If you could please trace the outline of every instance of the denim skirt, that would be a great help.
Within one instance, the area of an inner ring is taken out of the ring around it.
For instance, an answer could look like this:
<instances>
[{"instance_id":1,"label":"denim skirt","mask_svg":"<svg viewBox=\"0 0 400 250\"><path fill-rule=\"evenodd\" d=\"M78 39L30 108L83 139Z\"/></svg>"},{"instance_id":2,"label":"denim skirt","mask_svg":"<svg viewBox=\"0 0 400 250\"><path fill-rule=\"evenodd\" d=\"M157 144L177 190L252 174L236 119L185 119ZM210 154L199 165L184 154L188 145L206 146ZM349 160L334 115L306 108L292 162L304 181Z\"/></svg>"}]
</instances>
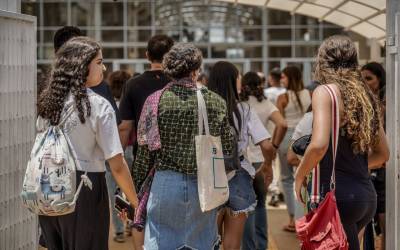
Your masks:
<instances>
[{"instance_id":1,"label":"denim skirt","mask_svg":"<svg viewBox=\"0 0 400 250\"><path fill-rule=\"evenodd\" d=\"M217 208L203 213L200 208L197 183L197 176L193 175L188 175L168 170L166 171L156 171L152 184L151 190L147 206L147 219L145 229L145 234L144 249L149 250L174 250L178 249L187 250L207 250L216 249L218 243L217 224Z\"/></svg>"}]
</instances>

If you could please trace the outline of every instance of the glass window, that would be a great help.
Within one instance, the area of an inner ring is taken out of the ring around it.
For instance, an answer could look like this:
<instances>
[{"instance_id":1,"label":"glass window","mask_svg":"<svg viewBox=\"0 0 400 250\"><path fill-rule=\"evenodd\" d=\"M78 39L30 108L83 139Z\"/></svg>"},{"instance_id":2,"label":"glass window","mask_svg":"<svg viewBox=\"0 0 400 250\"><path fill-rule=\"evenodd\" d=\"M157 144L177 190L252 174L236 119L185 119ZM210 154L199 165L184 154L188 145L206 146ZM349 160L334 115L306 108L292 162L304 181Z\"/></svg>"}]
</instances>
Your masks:
<instances>
[{"instance_id":1,"label":"glass window","mask_svg":"<svg viewBox=\"0 0 400 250\"><path fill-rule=\"evenodd\" d=\"M244 48L244 57L247 58L262 58L262 47L260 46L250 46L252 47L248 47Z\"/></svg>"},{"instance_id":2,"label":"glass window","mask_svg":"<svg viewBox=\"0 0 400 250\"><path fill-rule=\"evenodd\" d=\"M226 51L226 47L222 46L213 46L211 50L211 57L214 58L226 58L227 56Z\"/></svg>"},{"instance_id":3,"label":"glass window","mask_svg":"<svg viewBox=\"0 0 400 250\"><path fill-rule=\"evenodd\" d=\"M56 30L45 30L44 33L44 42L47 43L53 43L54 33L55 35Z\"/></svg>"},{"instance_id":4,"label":"glass window","mask_svg":"<svg viewBox=\"0 0 400 250\"><path fill-rule=\"evenodd\" d=\"M261 62L251 62L251 65L250 70L256 72L262 72L263 70L263 63ZM244 73L246 73L245 71Z\"/></svg>"},{"instance_id":5,"label":"glass window","mask_svg":"<svg viewBox=\"0 0 400 250\"><path fill-rule=\"evenodd\" d=\"M240 7L238 7L236 12L239 18L239 25L244 25L242 26L251 25L262 25L262 11L263 9L259 7L253 7L242 5L237 5Z\"/></svg>"},{"instance_id":6,"label":"glass window","mask_svg":"<svg viewBox=\"0 0 400 250\"><path fill-rule=\"evenodd\" d=\"M184 27L182 31L182 41L185 42L208 42L209 38L209 33L207 28L195 27L196 28Z\"/></svg>"},{"instance_id":7,"label":"glass window","mask_svg":"<svg viewBox=\"0 0 400 250\"><path fill-rule=\"evenodd\" d=\"M110 3L105 3L103 2L101 6L102 20L102 26L123 26L123 4L114 2Z\"/></svg>"},{"instance_id":8,"label":"glass window","mask_svg":"<svg viewBox=\"0 0 400 250\"><path fill-rule=\"evenodd\" d=\"M262 34L263 30L261 29L243 29L243 35L244 41L262 41Z\"/></svg>"},{"instance_id":9,"label":"glass window","mask_svg":"<svg viewBox=\"0 0 400 250\"><path fill-rule=\"evenodd\" d=\"M319 31L318 27L316 28L296 28L295 31L295 39L299 41L312 41L319 40Z\"/></svg>"},{"instance_id":10,"label":"glass window","mask_svg":"<svg viewBox=\"0 0 400 250\"><path fill-rule=\"evenodd\" d=\"M54 57L54 49L53 45L45 45L47 46L43 46L43 59L53 59Z\"/></svg>"},{"instance_id":11,"label":"glass window","mask_svg":"<svg viewBox=\"0 0 400 250\"><path fill-rule=\"evenodd\" d=\"M281 69L280 68L281 66L280 61L269 61L268 63L268 67L270 71L275 68Z\"/></svg>"},{"instance_id":12,"label":"glass window","mask_svg":"<svg viewBox=\"0 0 400 250\"><path fill-rule=\"evenodd\" d=\"M94 17L95 13L94 8L94 3L88 2L72 2L71 5L71 24L75 26L94 26Z\"/></svg>"},{"instance_id":13,"label":"glass window","mask_svg":"<svg viewBox=\"0 0 400 250\"><path fill-rule=\"evenodd\" d=\"M271 28L266 31L268 32L267 37L268 40L274 41L279 40L277 41L291 40L291 29L283 28Z\"/></svg>"},{"instance_id":14,"label":"glass window","mask_svg":"<svg viewBox=\"0 0 400 250\"><path fill-rule=\"evenodd\" d=\"M128 58L133 59L146 59L146 48L132 47L128 47Z\"/></svg>"},{"instance_id":15,"label":"glass window","mask_svg":"<svg viewBox=\"0 0 400 250\"><path fill-rule=\"evenodd\" d=\"M268 24L273 25L290 25L291 23L291 18L292 18L289 12L282 11L276 10L267 10L268 12Z\"/></svg>"},{"instance_id":16,"label":"glass window","mask_svg":"<svg viewBox=\"0 0 400 250\"><path fill-rule=\"evenodd\" d=\"M287 58L292 57L291 52L291 47L289 46L272 46L270 47L269 48L269 57L280 57Z\"/></svg>"},{"instance_id":17,"label":"glass window","mask_svg":"<svg viewBox=\"0 0 400 250\"><path fill-rule=\"evenodd\" d=\"M128 26L151 26L151 3L135 2L128 2L127 4Z\"/></svg>"},{"instance_id":18,"label":"glass window","mask_svg":"<svg viewBox=\"0 0 400 250\"><path fill-rule=\"evenodd\" d=\"M103 56L104 58L109 59L122 59L123 57L123 48L103 48L102 50Z\"/></svg>"},{"instance_id":19,"label":"glass window","mask_svg":"<svg viewBox=\"0 0 400 250\"><path fill-rule=\"evenodd\" d=\"M107 42L123 42L123 30L102 30L102 41Z\"/></svg>"},{"instance_id":20,"label":"glass window","mask_svg":"<svg viewBox=\"0 0 400 250\"><path fill-rule=\"evenodd\" d=\"M309 46L296 46L295 49L295 53L296 57L315 57L317 55L318 47L319 46L313 45Z\"/></svg>"},{"instance_id":21,"label":"glass window","mask_svg":"<svg viewBox=\"0 0 400 250\"><path fill-rule=\"evenodd\" d=\"M44 26L63 26L67 25L67 3L50 3L44 2L43 4L44 20Z\"/></svg>"},{"instance_id":22,"label":"glass window","mask_svg":"<svg viewBox=\"0 0 400 250\"><path fill-rule=\"evenodd\" d=\"M345 34L344 28L339 27L335 28L330 28L324 27L322 32L323 34L323 39L327 38L333 35L344 34Z\"/></svg>"},{"instance_id":23,"label":"glass window","mask_svg":"<svg viewBox=\"0 0 400 250\"><path fill-rule=\"evenodd\" d=\"M151 37L151 30L129 30L128 33L128 42L147 42Z\"/></svg>"},{"instance_id":24,"label":"glass window","mask_svg":"<svg viewBox=\"0 0 400 250\"><path fill-rule=\"evenodd\" d=\"M318 20L315 18L308 17L303 15L298 15L298 14L294 16L295 20L295 24L298 25L318 25Z\"/></svg>"},{"instance_id":25,"label":"glass window","mask_svg":"<svg viewBox=\"0 0 400 250\"><path fill-rule=\"evenodd\" d=\"M179 30L159 29L161 30L156 30L156 34L162 34L166 35L170 37L175 41L180 41L180 34Z\"/></svg>"},{"instance_id":26,"label":"glass window","mask_svg":"<svg viewBox=\"0 0 400 250\"><path fill-rule=\"evenodd\" d=\"M37 17L37 22L39 22L39 3L31 2L22 2L21 5L21 13L24 14L35 16ZM39 23L38 24L39 26Z\"/></svg>"}]
</instances>

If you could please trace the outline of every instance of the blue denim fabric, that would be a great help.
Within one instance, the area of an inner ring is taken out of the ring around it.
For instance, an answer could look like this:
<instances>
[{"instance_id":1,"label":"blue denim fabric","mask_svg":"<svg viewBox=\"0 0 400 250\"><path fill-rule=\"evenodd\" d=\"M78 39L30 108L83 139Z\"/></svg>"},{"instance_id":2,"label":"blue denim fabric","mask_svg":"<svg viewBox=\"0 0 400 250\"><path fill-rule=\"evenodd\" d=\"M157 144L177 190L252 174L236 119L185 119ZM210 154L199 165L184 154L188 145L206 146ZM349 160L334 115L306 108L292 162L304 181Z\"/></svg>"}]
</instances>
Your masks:
<instances>
[{"instance_id":1,"label":"blue denim fabric","mask_svg":"<svg viewBox=\"0 0 400 250\"><path fill-rule=\"evenodd\" d=\"M267 229L268 225L267 222L266 199L266 191L265 189L263 175L260 173L255 176L254 185L253 185L257 200L257 205L255 209L254 213L250 213L246 222L245 227L242 243L242 250L257 250L261 249L263 250L267 249L268 243L268 233ZM260 167L262 163L252 163L256 170Z\"/></svg>"},{"instance_id":2,"label":"blue denim fabric","mask_svg":"<svg viewBox=\"0 0 400 250\"><path fill-rule=\"evenodd\" d=\"M149 200L147 206L147 218L145 230L144 250L173 250L178 249L195 250L210 250L215 248L218 241L216 218L217 218L217 208L203 213L200 208L197 184L197 176L183 174L169 170L165 171L156 171L152 185Z\"/></svg>"},{"instance_id":3,"label":"blue denim fabric","mask_svg":"<svg viewBox=\"0 0 400 250\"><path fill-rule=\"evenodd\" d=\"M106 179L108 194L111 206L111 211L112 221L115 233L123 233L124 231L124 225L120 218L119 217L116 210L114 209L115 203L115 192L118 187L110 171L108 163L106 163L106 170L107 168L106 175Z\"/></svg>"},{"instance_id":4,"label":"blue denim fabric","mask_svg":"<svg viewBox=\"0 0 400 250\"><path fill-rule=\"evenodd\" d=\"M237 170L234 177L229 181L229 199L226 206L231 209L233 214L236 215L242 213L248 213L255 210L256 204L257 204L256 197L253 187L253 179L245 169L241 168L242 169Z\"/></svg>"},{"instance_id":5,"label":"blue denim fabric","mask_svg":"<svg viewBox=\"0 0 400 250\"><path fill-rule=\"evenodd\" d=\"M292 128L288 128L285 136L278 150L278 153L281 165L281 171L280 173L283 190L286 206L287 204L287 209L290 216L295 216L295 207L294 184L294 171L293 166L290 166L287 161L287 153L290 141L294 131Z\"/></svg>"}]
</instances>

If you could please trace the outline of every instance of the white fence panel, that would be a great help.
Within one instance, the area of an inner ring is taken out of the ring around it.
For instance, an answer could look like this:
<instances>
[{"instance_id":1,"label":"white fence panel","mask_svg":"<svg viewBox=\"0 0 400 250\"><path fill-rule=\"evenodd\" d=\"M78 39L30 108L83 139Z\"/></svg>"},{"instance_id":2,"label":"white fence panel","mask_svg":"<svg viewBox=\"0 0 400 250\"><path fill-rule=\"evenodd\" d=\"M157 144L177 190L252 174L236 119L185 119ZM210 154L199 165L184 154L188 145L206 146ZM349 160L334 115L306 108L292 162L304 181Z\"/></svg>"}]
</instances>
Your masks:
<instances>
[{"instance_id":1,"label":"white fence panel","mask_svg":"<svg viewBox=\"0 0 400 250\"><path fill-rule=\"evenodd\" d=\"M37 217L24 208L19 197L26 165L35 134L36 102L36 17L28 16L0 10L0 250L32 250L37 249Z\"/></svg>"}]
</instances>

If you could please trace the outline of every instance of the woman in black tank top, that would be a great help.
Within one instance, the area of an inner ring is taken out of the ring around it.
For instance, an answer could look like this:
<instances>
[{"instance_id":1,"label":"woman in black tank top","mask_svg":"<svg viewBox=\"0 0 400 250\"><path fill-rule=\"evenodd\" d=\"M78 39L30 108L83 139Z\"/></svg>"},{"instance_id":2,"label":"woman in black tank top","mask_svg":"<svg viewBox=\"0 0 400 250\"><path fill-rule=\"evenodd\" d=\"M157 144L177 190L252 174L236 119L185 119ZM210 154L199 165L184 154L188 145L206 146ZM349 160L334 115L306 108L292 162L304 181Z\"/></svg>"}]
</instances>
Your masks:
<instances>
[{"instance_id":1,"label":"woman in black tank top","mask_svg":"<svg viewBox=\"0 0 400 250\"><path fill-rule=\"evenodd\" d=\"M336 199L341 220L349 242L350 250L360 250L358 233L373 217L376 207L376 193L369 177L368 168L381 165L389 159L389 151L387 142L380 118L379 106L369 89L363 83L358 69L357 52L353 43L347 36L333 36L323 42L318 52L315 77L322 84L329 84L334 90L339 100L341 125L338 143L335 168L336 176ZM312 140L305 153L304 157L297 170L295 178L295 187L297 198L301 200L300 191L306 176L320 162L320 189L322 198L329 190L332 169L331 122L332 116L331 107L332 103L328 92L323 87L318 87L313 94L312 106L314 119L313 123Z\"/></svg>"}]
</instances>

